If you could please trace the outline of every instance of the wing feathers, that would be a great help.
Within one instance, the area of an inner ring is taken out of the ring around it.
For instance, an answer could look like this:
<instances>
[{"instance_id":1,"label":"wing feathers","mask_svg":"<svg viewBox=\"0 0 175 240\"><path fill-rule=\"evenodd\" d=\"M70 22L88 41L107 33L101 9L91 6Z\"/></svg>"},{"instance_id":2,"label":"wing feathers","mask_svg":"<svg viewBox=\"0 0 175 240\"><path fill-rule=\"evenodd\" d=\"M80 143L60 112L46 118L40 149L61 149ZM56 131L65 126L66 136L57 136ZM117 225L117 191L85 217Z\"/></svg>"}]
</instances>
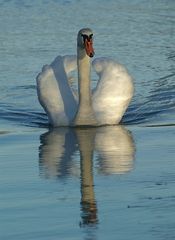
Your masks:
<instances>
[{"instance_id":1,"label":"wing feathers","mask_svg":"<svg viewBox=\"0 0 175 240\"><path fill-rule=\"evenodd\" d=\"M77 108L77 103L75 99L72 91L69 84L68 79L68 74L76 68L76 56L58 56L50 65L46 65L42 68L42 72L37 76L37 88L38 98L41 104L45 110L48 116L50 123L54 126L63 126L68 125L74 116Z\"/></svg>"},{"instance_id":2,"label":"wing feathers","mask_svg":"<svg viewBox=\"0 0 175 240\"><path fill-rule=\"evenodd\" d=\"M132 79L123 65L119 64L112 60L107 58L98 58L93 61L92 65L99 77L99 80L97 86L94 91L93 96L93 108L96 114L97 120L102 124L115 124L119 123L123 115L126 110L131 99L133 95L133 88Z\"/></svg>"}]
</instances>

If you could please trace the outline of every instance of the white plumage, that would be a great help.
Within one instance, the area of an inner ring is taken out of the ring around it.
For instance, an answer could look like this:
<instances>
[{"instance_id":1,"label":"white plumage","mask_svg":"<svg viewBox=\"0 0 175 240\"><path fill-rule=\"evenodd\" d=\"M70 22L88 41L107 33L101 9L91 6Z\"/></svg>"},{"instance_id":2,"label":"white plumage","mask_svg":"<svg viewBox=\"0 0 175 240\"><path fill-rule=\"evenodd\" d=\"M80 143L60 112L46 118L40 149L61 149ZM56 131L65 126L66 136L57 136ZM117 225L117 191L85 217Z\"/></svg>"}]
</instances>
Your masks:
<instances>
[{"instance_id":1,"label":"white plumage","mask_svg":"<svg viewBox=\"0 0 175 240\"><path fill-rule=\"evenodd\" d=\"M41 72L37 77L37 92L40 103L45 110L48 116L50 124L55 127L60 126L64 126L79 125L74 122L80 103L80 99L73 90L69 81L70 73L78 67L78 71L82 71L78 66L79 54L78 57L74 56L59 56L49 65L44 66ZM90 95L90 105L92 105L92 109L96 122L94 125L106 125L117 124L119 123L129 104L133 95L133 85L131 77L123 66L110 59L104 58L97 58L91 63L99 78L97 85ZM86 53L84 57L85 63L90 60ZM88 120L87 122L83 125L88 125ZM86 106L82 107L86 109Z\"/></svg>"},{"instance_id":2,"label":"white plumage","mask_svg":"<svg viewBox=\"0 0 175 240\"><path fill-rule=\"evenodd\" d=\"M93 107L95 114L97 120L100 125L107 124L118 124L123 116L128 106L133 95L133 88L132 79L125 68L121 65L117 63L110 59L104 58L98 58L93 61L92 65L99 76L99 80L96 88L93 95Z\"/></svg>"},{"instance_id":3,"label":"white plumage","mask_svg":"<svg viewBox=\"0 0 175 240\"><path fill-rule=\"evenodd\" d=\"M40 103L46 112L47 113L50 124L54 126L69 126L75 115L77 108L77 100L74 95L71 88L68 79L68 73L76 68L76 63L75 56L65 56L63 57L59 56L49 65L45 65L42 70L42 71L37 77L37 88L38 98Z\"/></svg>"}]
</instances>

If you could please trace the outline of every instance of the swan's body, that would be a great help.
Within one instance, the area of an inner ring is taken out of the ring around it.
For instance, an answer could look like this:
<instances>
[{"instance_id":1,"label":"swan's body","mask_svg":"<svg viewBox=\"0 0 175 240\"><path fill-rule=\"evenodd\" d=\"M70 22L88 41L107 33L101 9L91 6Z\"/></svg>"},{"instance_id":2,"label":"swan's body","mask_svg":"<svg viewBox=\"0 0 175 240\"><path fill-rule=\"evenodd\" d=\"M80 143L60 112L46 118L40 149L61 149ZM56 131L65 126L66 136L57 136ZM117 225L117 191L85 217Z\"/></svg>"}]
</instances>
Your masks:
<instances>
[{"instance_id":1,"label":"swan's body","mask_svg":"<svg viewBox=\"0 0 175 240\"><path fill-rule=\"evenodd\" d=\"M37 76L37 89L39 101L47 113L50 123L54 126L62 126L95 125L110 125L119 123L129 104L133 95L133 85L131 77L123 66L107 58L101 58L95 59L92 63L92 65L99 77L98 83L95 89L91 93L90 84L90 64L91 66L90 58L93 54L93 48L89 47L89 51L83 47L83 43L81 41L82 36L92 36L92 33L90 29L81 29L78 35L77 56L59 56L49 65L44 66L41 73ZM70 73L78 67L78 87L79 85L78 97L72 89L69 80ZM90 44L91 37L86 41Z\"/></svg>"}]
</instances>

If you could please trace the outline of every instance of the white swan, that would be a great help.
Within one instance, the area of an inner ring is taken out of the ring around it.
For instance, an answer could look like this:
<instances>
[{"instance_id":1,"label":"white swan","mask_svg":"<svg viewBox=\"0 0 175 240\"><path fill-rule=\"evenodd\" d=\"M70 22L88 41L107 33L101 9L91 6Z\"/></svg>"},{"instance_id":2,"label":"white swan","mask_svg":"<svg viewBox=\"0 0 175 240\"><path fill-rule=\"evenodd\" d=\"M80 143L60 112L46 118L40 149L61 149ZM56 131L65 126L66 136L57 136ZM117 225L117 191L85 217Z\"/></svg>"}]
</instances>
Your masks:
<instances>
[{"instance_id":1,"label":"white swan","mask_svg":"<svg viewBox=\"0 0 175 240\"><path fill-rule=\"evenodd\" d=\"M90 58L94 56L93 43L93 35L92 30L88 28L84 28L79 31L77 39L77 56L59 56L49 65L44 66L41 73L37 77L37 88L38 98L40 103L46 112L48 116L50 124L56 127L59 126L68 126L91 125L97 126L100 125L110 125L119 123L129 104L133 95L133 85L131 76L128 73L124 66L106 58L98 58L93 61L92 65L99 77L98 83L95 89L91 93L90 80L90 75L91 63ZM78 100L75 93L74 91L73 91L69 80L71 72L76 69L78 67Z\"/></svg>"}]
</instances>

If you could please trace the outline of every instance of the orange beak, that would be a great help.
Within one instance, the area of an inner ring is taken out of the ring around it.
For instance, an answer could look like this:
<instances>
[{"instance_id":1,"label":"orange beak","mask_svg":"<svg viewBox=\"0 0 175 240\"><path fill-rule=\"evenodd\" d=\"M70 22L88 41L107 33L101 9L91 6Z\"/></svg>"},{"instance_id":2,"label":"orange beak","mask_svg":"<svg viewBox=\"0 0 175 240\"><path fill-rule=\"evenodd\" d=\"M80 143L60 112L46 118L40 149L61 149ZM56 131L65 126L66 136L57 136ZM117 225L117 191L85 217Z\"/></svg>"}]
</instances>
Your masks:
<instances>
[{"instance_id":1,"label":"orange beak","mask_svg":"<svg viewBox=\"0 0 175 240\"><path fill-rule=\"evenodd\" d=\"M94 54L93 44L93 40L91 39L85 39L84 43L85 45L86 54L90 57L92 58L93 57L95 53Z\"/></svg>"}]
</instances>

